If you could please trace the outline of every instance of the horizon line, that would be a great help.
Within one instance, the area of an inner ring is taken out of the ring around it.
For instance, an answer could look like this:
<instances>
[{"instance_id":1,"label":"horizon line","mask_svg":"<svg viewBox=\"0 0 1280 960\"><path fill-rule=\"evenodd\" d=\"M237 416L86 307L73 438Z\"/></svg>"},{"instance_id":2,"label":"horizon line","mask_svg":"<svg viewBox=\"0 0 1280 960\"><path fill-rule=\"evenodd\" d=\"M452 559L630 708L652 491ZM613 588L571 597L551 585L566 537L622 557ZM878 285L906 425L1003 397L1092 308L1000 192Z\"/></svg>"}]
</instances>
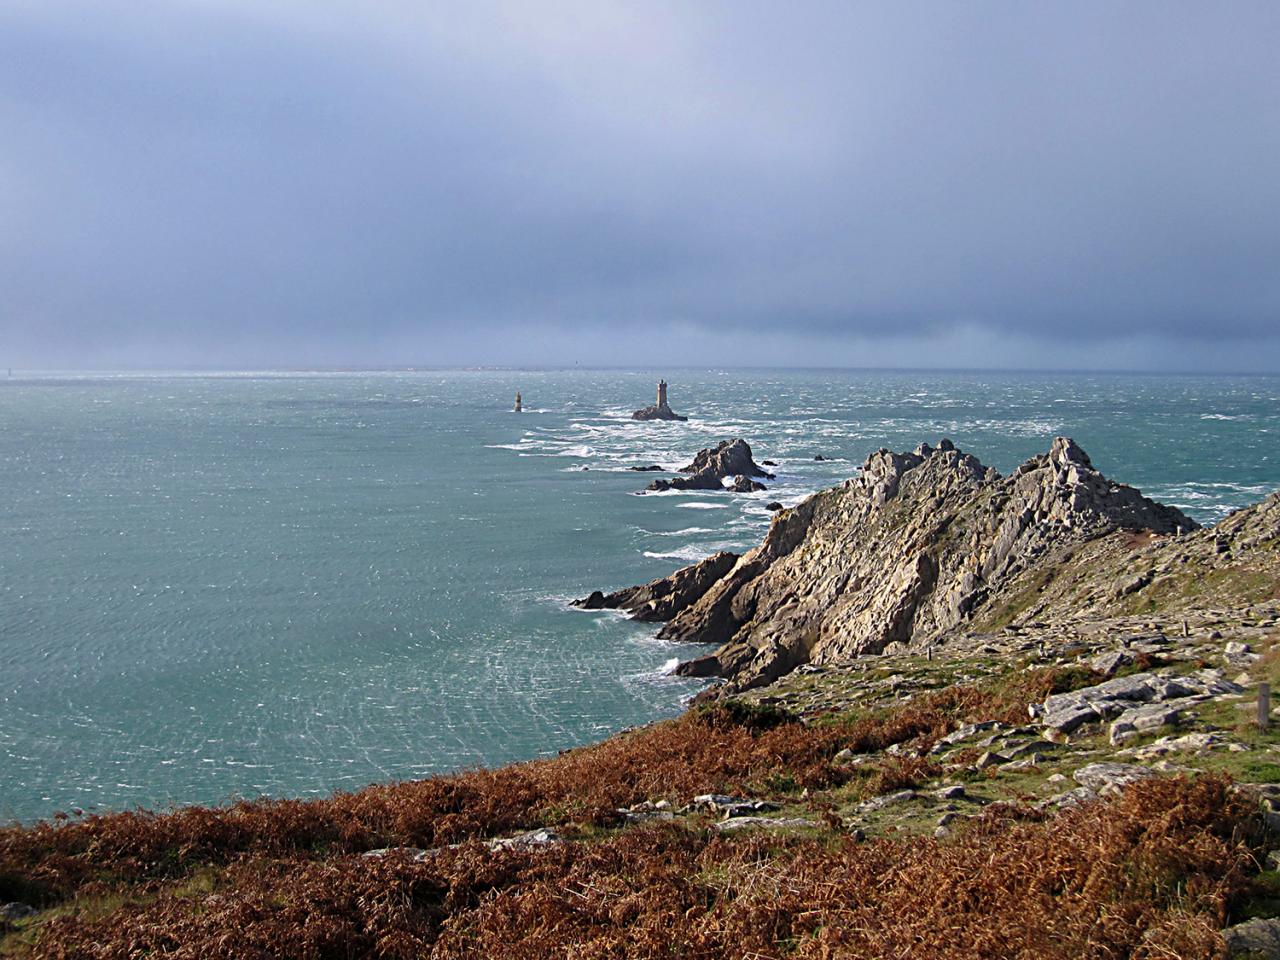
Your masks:
<instances>
[{"instance_id":1,"label":"horizon line","mask_svg":"<svg viewBox=\"0 0 1280 960\"><path fill-rule=\"evenodd\" d=\"M235 367L213 366L7 367L8 379L65 375L184 375L205 376L295 374L331 375L336 374L450 372L641 372L666 370L687 371L753 371L855 373L991 374L1184 377L1278 377L1280 370L1167 370L1104 368L844 366L765 365L749 364L687 364L595 365L417 364L337 366L313 365L291 366L284 365Z\"/></svg>"}]
</instances>

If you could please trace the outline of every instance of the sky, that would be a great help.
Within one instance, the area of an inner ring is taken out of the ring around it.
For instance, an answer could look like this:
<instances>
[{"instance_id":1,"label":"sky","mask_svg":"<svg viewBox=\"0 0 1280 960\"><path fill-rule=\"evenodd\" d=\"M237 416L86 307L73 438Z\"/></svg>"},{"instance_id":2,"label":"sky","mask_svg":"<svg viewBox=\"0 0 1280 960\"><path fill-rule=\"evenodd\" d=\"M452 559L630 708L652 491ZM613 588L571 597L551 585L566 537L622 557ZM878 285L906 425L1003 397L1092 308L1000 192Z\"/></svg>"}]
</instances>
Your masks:
<instances>
[{"instance_id":1,"label":"sky","mask_svg":"<svg viewBox=\"0 0 1280 960\"><path fill-rule=\"evenodd\" d=\"M325 0L0 0L0 365L22 368L225 368L492 365L752 365L1280 372L1280 2L1080 2L693 2L329 2Z\"/></svg>"}]
</instances>

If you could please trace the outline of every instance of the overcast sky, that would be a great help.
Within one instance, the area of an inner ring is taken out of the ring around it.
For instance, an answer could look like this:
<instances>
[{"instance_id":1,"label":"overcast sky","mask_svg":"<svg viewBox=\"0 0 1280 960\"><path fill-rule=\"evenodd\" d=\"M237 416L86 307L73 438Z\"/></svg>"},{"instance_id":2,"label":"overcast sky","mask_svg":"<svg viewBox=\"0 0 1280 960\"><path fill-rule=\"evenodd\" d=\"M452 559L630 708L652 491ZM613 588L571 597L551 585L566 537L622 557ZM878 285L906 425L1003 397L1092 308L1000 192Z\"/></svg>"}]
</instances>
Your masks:
<instances>
[{"instance_id":1,"label":"overcast sky","mask_svg":"<svg viewBox=\"0 0 1280 960\"><path fill-rule=\"evenodd\" d=\"M708 364L1280 370L1280 2L1254 2L690 2L325 2L321 0L0 0L0 366L35 367L531 364Z\"/></svg>"}]
</instances>

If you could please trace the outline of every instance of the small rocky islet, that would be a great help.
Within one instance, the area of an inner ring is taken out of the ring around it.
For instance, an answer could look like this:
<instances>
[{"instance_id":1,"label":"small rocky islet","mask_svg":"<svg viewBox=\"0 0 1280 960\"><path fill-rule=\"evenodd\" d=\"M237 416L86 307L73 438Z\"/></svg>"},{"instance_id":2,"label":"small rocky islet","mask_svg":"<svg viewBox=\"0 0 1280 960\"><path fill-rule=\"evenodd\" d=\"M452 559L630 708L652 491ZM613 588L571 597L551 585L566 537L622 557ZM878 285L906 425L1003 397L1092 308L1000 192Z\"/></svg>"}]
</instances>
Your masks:
<instances>
[{"instance_id":1,"label":"small rocky islet","mask_svg":"<svg viewBox=\"0 0 1280 960\"><path fill-rule=\"evenodd\" d=\"M688 417L677 414L671 408L668 401L668 383L664 380L660 380L657 386L657 392L655 404L632 413L631 419L639 421L652 421L656 420L675 421L687 421Z\"/></svg>"},{"instance_id":2,"label":"small rocky islet","mask_svg":"<svg viewBox=\"0 0 1280 960\"><path fill-rule=\"evenodd\" d=\"M689 476L668 479L656 479L647 487L648 491L661 492L671 490L730 490L734 492L756 492L767 488L755 478L772 479L774 475L766 471L754 461L750 447L744 439L725 440L716 447L701 450L689 464L678 471ZM731 479L731 484L726 488L725 479Z\"/></svg>"},{"instance_id":3,"label":"small rocky islet","mask_svg":"<svg viewBox=\"0 0 1280 960\"><path fill-rule=\"evenodd\" d=\"M680 670L717 680L686 713L539 761L367 789L319 801L242 802L223 808L94 816L0 833L1 952L18 956L255 955L488 956L518 935L526 956L1036 957L1280 957L1280 734L1270 712L1269 686L1280 681L1280 493L1207 527L1101 474L1076 443L1062 438L1006 476L949 443L871 454L856 477L777 513L761 545L742 555L722 551L647 584L591 593L579 607L626 611L672 640L715 645ZM759 477L745 442L731 441L699 454L687 471Z\"/></svg>"}]
</instances>

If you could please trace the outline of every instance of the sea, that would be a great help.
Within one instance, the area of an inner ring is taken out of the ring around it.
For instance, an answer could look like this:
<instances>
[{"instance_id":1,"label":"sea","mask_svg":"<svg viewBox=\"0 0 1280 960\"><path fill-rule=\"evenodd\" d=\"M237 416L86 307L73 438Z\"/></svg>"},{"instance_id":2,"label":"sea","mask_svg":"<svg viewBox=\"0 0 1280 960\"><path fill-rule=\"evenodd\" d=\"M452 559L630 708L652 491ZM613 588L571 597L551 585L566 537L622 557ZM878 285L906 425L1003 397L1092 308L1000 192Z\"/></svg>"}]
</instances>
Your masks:
<instances>
[{"instance_id":1,"label":"sea","mask_svg":"<svg viewBox=\"0 0 1280 960\"><path fill-rule=\"evenodd\" d=\"M946 437L1003 472L1045 449L1056 435L1074 436L1102 471L1208 524L1280 487L1280 379L1273 377L680 369L471 371L13 374L0 382L0 821L34 821L54 814L215 803L262 796L302 797L549 755L681 711L700 683L671 676L675 663L705 649L658 641L655 626L568 606L574 597L648 581L720 549L744 550L758 543L770 521L769 501L790 504L854 475L876 448L907 449ZM681 467L701 448L742 436L778 476L763 493L640 493L653 476L634 466ZM629 412L651 403L660 376L687 422L632 422Z\"/></svg>"}]
</instances>

